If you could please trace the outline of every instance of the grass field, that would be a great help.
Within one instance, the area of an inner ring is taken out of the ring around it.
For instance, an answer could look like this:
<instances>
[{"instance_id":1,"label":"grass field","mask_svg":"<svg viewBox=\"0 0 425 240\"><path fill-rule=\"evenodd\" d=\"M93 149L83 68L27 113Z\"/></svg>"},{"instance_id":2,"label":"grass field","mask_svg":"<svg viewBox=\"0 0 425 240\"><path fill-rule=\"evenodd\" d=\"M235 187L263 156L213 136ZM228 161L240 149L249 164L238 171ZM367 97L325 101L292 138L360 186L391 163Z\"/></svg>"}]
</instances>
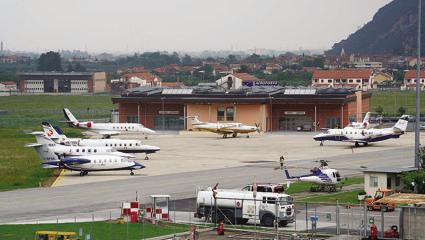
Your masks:
<instances>
[{"instance_id":1,"label":"grass field","mask_svg":"<svg viewBox=\"0 0 425 240\"><path fill-rule=\"evenodd\" d=\"M309 188L313 185L311 183L303 182L299 182L291 184L289 188L285 190L286 193L291 194L305 192L307 192L311 189ZM364 178L362 177L350 177L352 178L348 178L343 182L342 186L347 186L355 184L360 184L364 182Z\"/></svg>"},{"instance_id":2,"label":"grass field","mask_svg":"<svg viewBox=\"0 0 425 240\"><path fill-rule=\"evenodd\" d=\"M35 138L27 133L35 130L41 131L41 122L46 120L54 124L65 128L66 124L58 122L64 120L62 108L67 107L74 112L77 117L95 119L110 117L110 110L114 107L109 96L13 96L9 97L0 97L0 111L6 111L0 114L0 191L9 190L19 188L35 187L53 175L53 171L41 168L38 156L33 149L24 147L26 143L34 142ZM80 130L68 128L64 129L68 136L72 137L81 136Z\"/></svg>"},{"instance_id":3,"label":"grass field","mask_svg":"<svg viewBox=\"0 0 425 240\"><path fill-rule=\"evenodd\" d=\"M355 190L347 192L342 192L330 194L320 195L313 196L299 199L297 199L297 201L313 203L337 203L337 201L341 204L357 204L359 203L358 198L358 193L364 191L359 189L360 190Z\"/></svg>"},{"instance_id":4,"label":"grass field","mask_svg":"<svg viewBox=\"0 0 425 240\"><path fill-rule=\"evenodd\" d=\"M0 225L0 239L5 240L14 240L19 239L32 240L36 231L43 231L47 230L52 231L69 231L79 233L79 229L82 227L83 235L90 234L92 240L122 240L120 239L136 240L160 236L182 232L189 231L189 226L185 225L171 224L166 223L159 225L154 225L146 223L142 224L119 224L108 222L87 222L83 223L48 224L9 225Z\"/></svg>"},{"instance_id":5,"label":"grass field","mask_svg":"<svg viewBox=\"0 0 425 240\"><path fill-rule=\"evenodd\" d=\"M398 116L398 108L402 107L406 108L407 114L411 114L411 115L415 114L415 104L416 98L415 91L382 91L378 92L373 92L372 94L371 107L371 111L375 111L378 106L382 106L384 111L384 115L389 116L393 115L394 116ZM423 91L421 94L421 112L424 113L425 111L425 94Z\"/></svg>"}]
</instances>

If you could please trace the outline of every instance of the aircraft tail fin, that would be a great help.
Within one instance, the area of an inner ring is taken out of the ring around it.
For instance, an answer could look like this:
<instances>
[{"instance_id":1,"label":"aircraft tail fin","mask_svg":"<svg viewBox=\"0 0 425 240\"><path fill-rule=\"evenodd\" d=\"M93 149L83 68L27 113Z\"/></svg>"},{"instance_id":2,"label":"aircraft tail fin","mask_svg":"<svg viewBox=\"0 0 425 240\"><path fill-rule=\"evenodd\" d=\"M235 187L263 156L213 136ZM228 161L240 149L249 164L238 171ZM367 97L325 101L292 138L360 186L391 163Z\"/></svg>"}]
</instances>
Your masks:
<instances>
[{"instance_id":1,"label":"aircraft tail fin","mask_svg":"<svg viewBox=\"0 0 425 240\"><path fill-rule=\"evenodd\" d=\"M70 111L68 108L64 108L63 111L64 112L64 116L70 124L75 125L78 123L79 123L79 122Z\"/></svg>"},{"instance_id":2,"label":"aircraft tail fin","mask_svg":"<svg viewBox=\"0 0 425 240\"><path fill-rule=\"evenodd\" d=\"M44 132L32 132L31 134L35 136L38 144L43 144L41 145L50 144L55 144L54 141L49 138L45 136Z\"/></svg>"},{"instance_id":3,"label":"aircraft tail fin","mask_svg":"<svg viewBox=\"0 0 425 240\"><path fill-rule=\"evenodd\" d=\"M289 173L288 169L285 165L284 170L285 174L287 179L292 179L292 178Z\"/></svg>"},{"instance_id":4,"label":"aircraft tail fin","mask_svg":"<svg viewBox=\"0 0 425 240\"><path fill-rule=\"evenodd\" d=\"M367 127L369 125L370 119L370 112L367 112L364 118L362 123L363 125L363 126Z\"/></svg>"},{"instance_id":5,"label":"aircraft tail fin","mask_svg":"<svg viewBox=\"0 0 425 240\"><path fill-rule=\"evenodd\" d=\"M396 130L403 132L406 131L407 128L409 115L402 115L394 126L393 129Z\"/></svg>"},{"instance_id":6,"label":"aircraft tail fin","mask_svg":"<svg viewBox=\"0 0 425 240\"><path fill-rule=\"evenodd\" d=\"M191 123L192 125L196 124L200 124L203 122L199 121L198 116L188 116L190 117L187 117L191 119Z\"/></svg>"},{"instance_id":7,"label":"aircraft tail fin","mask_svg":"<svg viewBox=\"0 0 425 240\"><path fill-rule=\"evenodd\" d=\"M45 134L41 132L33 132L32 134L36 136L37 140L37 143L27 144L26 147L33 147L36 151L39 157L42 161L42 162L59 160L59 158L54 152L46 143L52 143L53 141L43 136Z\"/></svg>"},{"instance_id":8,"label":"aircraft tail fin","mask_svg":"<svg viewBox=\"0 0 425 240\"><path fill-rule=\"evenodd\" d=\"M58 132L50 123L46 122L42 122L43 129L45 134L48 138L55 139L61 138L61 136Z\"/></svg>"}]
</instances>

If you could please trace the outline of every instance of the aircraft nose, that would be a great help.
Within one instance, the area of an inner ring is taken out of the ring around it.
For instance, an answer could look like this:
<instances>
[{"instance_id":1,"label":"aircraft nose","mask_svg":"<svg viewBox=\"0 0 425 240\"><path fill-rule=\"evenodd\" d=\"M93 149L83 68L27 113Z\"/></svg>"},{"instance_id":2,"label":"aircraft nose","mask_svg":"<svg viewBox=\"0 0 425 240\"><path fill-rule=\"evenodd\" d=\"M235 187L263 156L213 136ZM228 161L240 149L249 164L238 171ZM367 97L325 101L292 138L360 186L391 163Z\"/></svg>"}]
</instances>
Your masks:
<instances>
[{"instance_id":1,"label":"aircraft nose","mask_svg":"<svg viewBox=\"0 0 425 240\"><path fill-rule=\"evenodd\" d=\"M150 129L146 129L146 133L151 134L156 134L156 132L155 131Z\"/></svg>"}]
</instances>

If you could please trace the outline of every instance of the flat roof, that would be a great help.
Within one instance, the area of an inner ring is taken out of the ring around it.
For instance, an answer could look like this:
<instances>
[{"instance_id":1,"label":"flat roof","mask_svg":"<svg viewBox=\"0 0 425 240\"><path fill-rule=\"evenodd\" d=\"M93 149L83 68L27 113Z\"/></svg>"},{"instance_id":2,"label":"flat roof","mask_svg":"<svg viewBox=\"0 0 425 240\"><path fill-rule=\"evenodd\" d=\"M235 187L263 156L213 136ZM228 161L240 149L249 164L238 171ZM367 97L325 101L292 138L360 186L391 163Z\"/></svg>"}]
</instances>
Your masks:
<instances>
[{"instance_id":1,"label":"flat roof","mask_svg":"<svg viewBox=\"0 0 425 240\"><path fill-rule=\"evenodd\" d=\"M194 86L179 90L165 87L141 87L128 90L119 97L112 98L113 103L122 102L176 102L189 102L198 103L221 102L248 103L280 103L291 103L305 104L318 103L341 104L348 102L355 101L354 90L341 88L333 89L296 88L277 86L265 86L243 87L236 89L225 89L215 86ZM371 93L363 93L363 98L370 97Z\"/></svg>"},{"instance_id":2,"label":"flat roof","mask_svg":"<svg viewBox=\"0 0 425 240\"><path fill-rule=\"evenodd\" d=\"M383 167L381 168L374 168L363 170L364 173L393 173L397 174L407 172L418 170L416 168L412 167L396 168L398 167Z\"/></svg>"},{"instance_id":3,"label":"flat roof","mask_svg":"<svg viewBox=\"0 0 425 240\"><path fill-rule=\"evenodd\" d=\"M22 76L88 76L86 75L90 76L93 74L89 72L56 72L52 71L50 72L21 72L17 73L17 75Z\"/></svg>"}]
</instances>

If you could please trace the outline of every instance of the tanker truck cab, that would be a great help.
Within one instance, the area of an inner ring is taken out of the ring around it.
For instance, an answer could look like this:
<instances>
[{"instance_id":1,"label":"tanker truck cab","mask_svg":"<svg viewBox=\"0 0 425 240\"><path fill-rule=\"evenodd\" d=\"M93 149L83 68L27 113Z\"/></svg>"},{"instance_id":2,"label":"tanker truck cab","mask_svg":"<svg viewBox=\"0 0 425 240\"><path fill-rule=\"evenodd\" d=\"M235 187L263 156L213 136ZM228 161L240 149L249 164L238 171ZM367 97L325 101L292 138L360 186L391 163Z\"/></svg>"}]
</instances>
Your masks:
<instances>
[{"instance_id":1,"label":"tanker truck cab","mask_svg":"<svg viewBox=\"0 0 425 240\"><path fill-rule=\"evenodd\" d=\"M253 191L229 190L221 189L217 190L215 198L211 189L198 191L197 198L197 211L194 217L205 218L206 221L210 221L214 223L218 223L223 220L235 224L244 224L250 221L252 222L256 220L265 226L270 227L274 226L275 220L279 223L279 226L285 226L289 223L294 222L294 211L295 211L292 197L284 193L262 192L257 192L256 198L253 197Z\"/></svg>"}]
</instances>

